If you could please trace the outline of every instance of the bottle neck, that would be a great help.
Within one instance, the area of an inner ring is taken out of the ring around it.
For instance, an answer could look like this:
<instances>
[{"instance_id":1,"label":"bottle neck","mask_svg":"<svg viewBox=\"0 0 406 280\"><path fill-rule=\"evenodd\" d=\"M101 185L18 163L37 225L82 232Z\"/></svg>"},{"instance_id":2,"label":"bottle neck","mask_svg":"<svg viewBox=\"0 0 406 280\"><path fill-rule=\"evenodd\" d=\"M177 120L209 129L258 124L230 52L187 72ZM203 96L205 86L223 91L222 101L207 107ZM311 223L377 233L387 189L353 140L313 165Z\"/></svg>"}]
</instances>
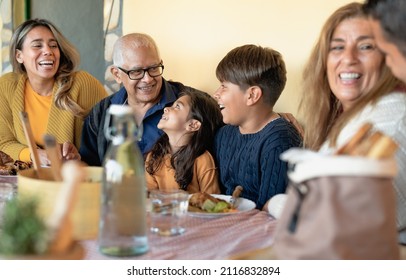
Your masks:
<instances>
[{"instance_id":1,"label":"bottle neck","mask_svg":"<svg viewBox=\"0 0 406 280\"><path fill-rule=\"evenodd\" d=\"M112 144L119 144L125 141L132 141L137 139L140 132L138 126L136 125L135 120L132 114L126 115L111 115L111 124L105 131L106 137L114 143Z\"/></svg>"}]
</instances>

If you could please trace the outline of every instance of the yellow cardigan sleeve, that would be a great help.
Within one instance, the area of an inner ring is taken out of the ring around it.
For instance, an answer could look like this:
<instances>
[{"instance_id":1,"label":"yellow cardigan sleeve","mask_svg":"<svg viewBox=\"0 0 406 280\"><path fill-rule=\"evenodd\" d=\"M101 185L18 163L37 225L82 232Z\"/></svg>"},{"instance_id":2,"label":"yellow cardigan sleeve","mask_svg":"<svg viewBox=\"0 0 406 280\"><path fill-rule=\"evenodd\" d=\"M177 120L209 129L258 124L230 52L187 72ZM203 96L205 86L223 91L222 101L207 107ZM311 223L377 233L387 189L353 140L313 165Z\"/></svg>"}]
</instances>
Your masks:
<instances>
[{"instance_id":1,"label":"yellow cardigan sleeve","mask_svg":"<svg viewBox=\"0 0 406 280\"><path fill-rule=\"evenodd\" d=\"M20 152L27 147L24 132L19 117L19 112L23 111L24 107L23 103L25 82L28 78L24 75L20 75L15 73L8 73L0 77L0 150L11 156L14 160L19 159Z\"/></svg>"}]
</instances>

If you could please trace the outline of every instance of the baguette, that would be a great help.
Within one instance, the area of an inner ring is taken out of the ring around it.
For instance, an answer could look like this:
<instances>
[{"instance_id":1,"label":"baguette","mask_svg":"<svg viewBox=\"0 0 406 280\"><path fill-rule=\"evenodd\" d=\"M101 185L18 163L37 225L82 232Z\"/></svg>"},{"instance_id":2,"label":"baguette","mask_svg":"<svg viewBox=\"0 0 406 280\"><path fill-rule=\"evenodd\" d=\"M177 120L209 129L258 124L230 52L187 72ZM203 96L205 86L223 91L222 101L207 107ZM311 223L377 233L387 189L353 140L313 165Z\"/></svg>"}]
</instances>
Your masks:
<instances>
[{"instance_id":1,"label":"baguette","mask_svg":"<svg viewBox=\"0 0 406 280\"><path fill-rule=\"evenodd\" d=\"M47 225L50 232L50 241L48 249L50 253L64 253L68 251L73 244L73 225L70 218L75 202L76 202L79 189L79 184L84 181L86 175L85 171L82 167L81 163L73 161L67 161L62 167L62 172L63 182L57 198L55 202L55 207L51 215L47 221Z\"/></svg>"},{"instance_id":2,"label":"baguette","mask_svg":"<svg viewBox=\"0 0 406 280\"><path fill-rule=\"evenodd\" d=\"M11 163L15 161L7 154L1 151L0 152L0 165L3 166L7 164L7 163Z\"/></svg>"},{"instance_id":3,"label":"baguette","mask_svg":"<svg viewBox=\"0 0 406 280\"><path fill-rule=\"evenodd\" d=\"M396 142L389 137L384 135L383 135L372 147L368 152L366 156L369 158L375 159L379 159L388 158L394 156L394 155L397 150L398 146Z\"/></svg>"},{"instance_id":4,"label":"baguette","mask_svg":"<svg viewBox=\"0 0 406 280\"><path fill-rule=\"evenodd\" d=\"M351 151L354 150L356 146L357 146L365 139L372 128L372 124L370 123L364 123L366 124L362 125L355 135L350 139L350 141L336 151L335 155L346 154L351 154Z\"/></svg>"},{"instance_id":5,"label":"baguette","mask_svg":"<svg viewBox=\"0 0 406 280\"><path fill-rule=\"evenodd\" d=\"M368 153L377 142L384 136L381 132L377 131L376 131L370 135L363 140L360 144L353 149L349 151L349 155L358 156L364 156L368 154Z\"/></svg>"},{"instance_id":6,"label":"baguette","mask_svg":"<svg viewBox=\"0 0 406 280\"><path fill-rule=\"evenodd\" d=\"M386 158L393 157L398 147L397 143L392 139L388 136L378 131L371 133L372 125L371 123L365 123L349 141L335 152L335 155L346 155L367 157L373 159L382 159Z\"/></svg>"}]
</instances>

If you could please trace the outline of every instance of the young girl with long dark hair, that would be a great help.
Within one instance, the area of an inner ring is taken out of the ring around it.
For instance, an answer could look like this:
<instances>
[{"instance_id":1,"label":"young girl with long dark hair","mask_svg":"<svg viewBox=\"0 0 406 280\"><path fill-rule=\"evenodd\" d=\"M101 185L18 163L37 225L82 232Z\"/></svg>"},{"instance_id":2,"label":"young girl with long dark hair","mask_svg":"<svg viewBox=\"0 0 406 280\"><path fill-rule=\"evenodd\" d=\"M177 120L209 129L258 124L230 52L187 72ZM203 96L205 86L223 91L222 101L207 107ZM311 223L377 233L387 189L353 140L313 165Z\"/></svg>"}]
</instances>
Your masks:
<instances>
[{"instance_id":1,"label":"young girl with long dark hair","mask_svg":"<svg viewBox=\"0 0 406 280\"><path fill-rule=\"evenodd\" d=\"M187 90L181 93L180 97L175 101L171 107L166 107L157 127L165 132L147 155L146 162L146 177L148 190L156 189L165 190L181 189L191 193L201 192L212 193L220 193L216 165L211 153L215 133L222 124L222 116L218 104L209 94L198 91Z\"/></svg>"}]
</instances>

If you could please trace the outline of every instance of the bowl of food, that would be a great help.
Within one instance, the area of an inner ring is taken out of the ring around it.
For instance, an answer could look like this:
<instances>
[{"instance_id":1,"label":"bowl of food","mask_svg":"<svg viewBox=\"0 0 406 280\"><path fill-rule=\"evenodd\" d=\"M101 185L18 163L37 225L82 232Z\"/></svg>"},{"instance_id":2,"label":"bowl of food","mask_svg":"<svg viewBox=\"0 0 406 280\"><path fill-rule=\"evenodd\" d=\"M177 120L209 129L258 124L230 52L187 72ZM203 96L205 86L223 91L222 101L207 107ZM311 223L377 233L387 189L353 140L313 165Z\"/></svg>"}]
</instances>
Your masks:
<instances>
[{"instance_id":1,"label":"bowl of food","mask_svg":"<svg viewBox=\"0 0 406 280\"><path fill-rule=\"evenodd\" d=\"M99 167L82 166L85 170L85 180L79 184L77 198L71 216L73 227L73 235L76 240L93 239L97 237L100 213L100 200L102 175L103 169ZM41 178L39 180L35 169L29 169L20 171L17 176L18 196L25 197L25 196L36 197L39 202L38 213L42 218L47 219L51 214L55 206L55 201L62 186L63 182L55 181L52 172L51 168L40 168Z\"/></svg>"}]
</instances>

